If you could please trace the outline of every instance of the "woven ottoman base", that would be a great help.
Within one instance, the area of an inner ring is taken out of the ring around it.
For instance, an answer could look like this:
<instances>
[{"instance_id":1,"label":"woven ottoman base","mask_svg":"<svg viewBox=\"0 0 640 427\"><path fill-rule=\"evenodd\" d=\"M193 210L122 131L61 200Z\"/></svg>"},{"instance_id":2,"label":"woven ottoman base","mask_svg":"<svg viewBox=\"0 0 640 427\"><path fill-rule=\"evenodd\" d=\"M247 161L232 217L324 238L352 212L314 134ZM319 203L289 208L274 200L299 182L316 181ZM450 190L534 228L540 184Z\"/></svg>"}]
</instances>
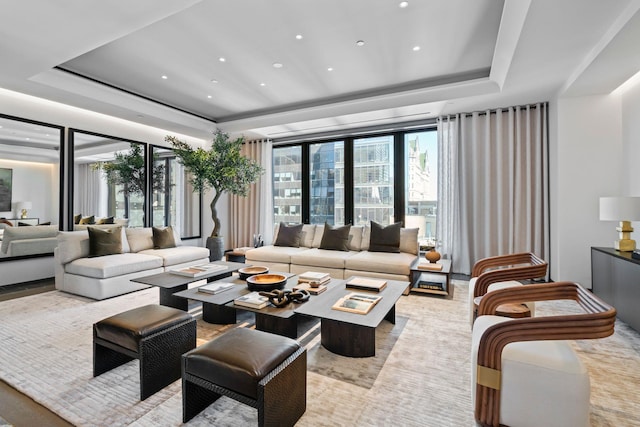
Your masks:
<instances>
[{"instance_id":1,"label":"woven ottoman base","mask_svg":"<svg viewBox=\"0 0 640 427\"><path fill-rule=\"evenodd\" d=\"M124 312L97 322L93 327L93 377L97 376L134 359L140 359L140 398L142 401L181 377L181 355L196 347L196 321L189 313L173 308L156 305L149 305Z\"/></svg>"}]
</instances>

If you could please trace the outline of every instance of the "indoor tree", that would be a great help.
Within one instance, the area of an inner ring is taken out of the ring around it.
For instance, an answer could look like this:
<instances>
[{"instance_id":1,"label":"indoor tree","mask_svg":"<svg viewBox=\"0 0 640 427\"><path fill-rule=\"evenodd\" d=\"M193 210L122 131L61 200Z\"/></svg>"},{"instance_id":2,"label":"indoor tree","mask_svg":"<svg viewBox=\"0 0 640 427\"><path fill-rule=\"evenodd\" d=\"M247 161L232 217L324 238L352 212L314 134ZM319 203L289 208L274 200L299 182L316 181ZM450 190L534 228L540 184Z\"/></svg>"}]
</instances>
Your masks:
<instances>
[{"instance_id":1,"label":"indoor tree","mask_svg":"<svg viewBox=\"0 0 640 427\"><path fill-rule=\"evenodd\" d=\"M221 259L224 248L221 232L220 220L215 206L223 193L227 192L234 195L247 196L251 184L258 180L264 170L259 163L242 155L241 150L244 141L244 137L232 139L225 133L218 131L214 134L212 145L209 149L195 148L173 136L168 136L164 139L171 144L178 160L191 175L190 181L195 191L203 192L212 188L214 194L210 206L214 227L211 234L207 240L207 245L212 251L212 259Z\"/></svg>"},{"instance_id":2,"label":"indoor tree","mask_svg":"<svg viewBox=\"0 0 640 427\"><path fill-rule=\"evenodd\" d=\"M142 144L134 143L130 143L130 149L126 151L116 152L113 160L95 163L91 165L93 170L101 170L109 185L114 187L121 186L119 192L123 193L125 197L126 208L125 209L126 217L129 217L129 197L132 195L139 195L144 197L146 188L145 162ZM164 191L164 165L154 163L152 174L152 191ZM142 208L144 213L144 202Z\"/></svg>"}]
</instances>

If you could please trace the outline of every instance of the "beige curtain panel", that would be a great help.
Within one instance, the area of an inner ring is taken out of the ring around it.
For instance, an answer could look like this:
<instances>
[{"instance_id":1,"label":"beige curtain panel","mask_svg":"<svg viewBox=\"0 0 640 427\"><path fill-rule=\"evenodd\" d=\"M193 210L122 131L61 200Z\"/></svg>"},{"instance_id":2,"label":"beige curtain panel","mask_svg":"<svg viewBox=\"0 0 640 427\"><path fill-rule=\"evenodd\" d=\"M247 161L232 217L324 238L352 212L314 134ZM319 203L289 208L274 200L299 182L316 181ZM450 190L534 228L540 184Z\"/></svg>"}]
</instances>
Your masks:
<instances>
[{"instance_id":1,"label":"beige curtain panel","mask_svg":"<svg viewBox=\"0 0 640 427\"><path fill-rule=\"evenodd\" d=\"M508 253L531 252L548 261L549 247L548 134L548 105L544 103L532 105L444 117L438 119L439 175L437 229L440 251L452 259L455 272L469 274L475 260Z\"/></svg>"}]
</instances>

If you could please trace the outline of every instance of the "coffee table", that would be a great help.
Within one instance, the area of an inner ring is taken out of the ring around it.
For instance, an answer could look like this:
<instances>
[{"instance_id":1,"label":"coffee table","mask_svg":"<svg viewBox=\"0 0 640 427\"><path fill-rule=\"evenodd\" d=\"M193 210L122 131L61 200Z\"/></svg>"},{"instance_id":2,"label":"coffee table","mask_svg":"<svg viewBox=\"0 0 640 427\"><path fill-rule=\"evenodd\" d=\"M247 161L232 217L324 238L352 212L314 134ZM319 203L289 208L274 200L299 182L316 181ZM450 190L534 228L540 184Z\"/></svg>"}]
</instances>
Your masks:
<instances>
[{"instance_id":1,"label":"coffee table","mask_svg":"<svg viewBox=\"0 0 640 427\"><path fill-rule=\"evenodd\" d=\"M249 311L255 313L255 321L256 329L297 339L297 328L298 324L295 309L307 303L290 303L283 307L276 307L269 305L261 309L255 309L243 306L238 306L233 303L235 299L250 292L245 281L235 277L228 277L217 282L229 282L238 285L217 294L210 294L199 292L197 288L189 289L174 293L175 297L185 298L203 302L203 312L202 319L208 323L223 324L236 324L236 314L237 310ZM298 277L292 273L270 272L276 274L284 274L288 279L284 289L291 289L298 284ZM338 280L333 280L327 285L330 289L319 295L312 295L309 301L322 300L324 295L328 293L332 286L337 286L342 282Z\"/></svg>"},{"instance_id":2,"label":"coffee table","mask_svg":"<svg viewBox=\"0 0 640 427\"><path fill-rule=\"evenodd\" d=\"M375 328L385 319L395 324L395 304L408 286L409 282L387 280L387 286L380 292L369 292L346 288L347 278L323 293L324 298L311 300L301 305L295 309L295 313L320 318L321 322L321 343L327 350L340 355L351 357L368 357L375 356ZM365 293L381 296L382 298L368 314L361 314L346 312L332 309L332 305L341 298L352 292Z\"/></svg>"},{"instance_id":3,"label":"coffee table","mask_svg":"<svg viewBox=\"0 0 640 427\"><path fill-rule=\"evenodd\" d=\"M226 270L219 270L203 276L193 277L183 276L167 272L131 279L131 281L159 287L160 305L176 308L184 311L188 311L188 300L184 298L176 297L174 293L187 289L189 284L198 281L205 279L208 281L213 281L228 277L241 268L247 267L247 264L222 261L214 261L213 263L225 266Z\"/></svg>"}]
</instances>

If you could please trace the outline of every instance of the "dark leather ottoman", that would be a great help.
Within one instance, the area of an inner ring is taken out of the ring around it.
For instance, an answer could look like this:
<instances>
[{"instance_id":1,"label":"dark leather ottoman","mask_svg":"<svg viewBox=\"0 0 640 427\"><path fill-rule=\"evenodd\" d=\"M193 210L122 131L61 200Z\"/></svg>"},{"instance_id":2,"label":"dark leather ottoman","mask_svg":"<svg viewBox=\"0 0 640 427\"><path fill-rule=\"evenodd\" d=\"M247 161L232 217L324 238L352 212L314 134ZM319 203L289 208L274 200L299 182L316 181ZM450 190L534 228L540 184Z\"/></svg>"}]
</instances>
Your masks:
<instances>
[{"instance_id":1,"label":"dark leather ottoman","mask_svg":"<svg viewBox=\"0 0 640 427\"><path fill-rule=\"evenodd\" d=\"M173 308L156 305L147 305L118 314L93 324L93 377L97 376L134 359L140 359L140 399L144 400L181 377L181 355L196 347L196 321L189 313Z\"/></svg>"},{"instance_id":2,"label":"dark leather ottoman","mask_svg":"<svg viewBox=\"0 0 640 427\"><path fill-rule=\"evenodd\" d=\"M251 329L237 328L183 355L182 366L183 422L187 422L223 395L258 409L259 426L293 426L306 410L306 349L290 338Z\"/></svg>"}]
</instances>

